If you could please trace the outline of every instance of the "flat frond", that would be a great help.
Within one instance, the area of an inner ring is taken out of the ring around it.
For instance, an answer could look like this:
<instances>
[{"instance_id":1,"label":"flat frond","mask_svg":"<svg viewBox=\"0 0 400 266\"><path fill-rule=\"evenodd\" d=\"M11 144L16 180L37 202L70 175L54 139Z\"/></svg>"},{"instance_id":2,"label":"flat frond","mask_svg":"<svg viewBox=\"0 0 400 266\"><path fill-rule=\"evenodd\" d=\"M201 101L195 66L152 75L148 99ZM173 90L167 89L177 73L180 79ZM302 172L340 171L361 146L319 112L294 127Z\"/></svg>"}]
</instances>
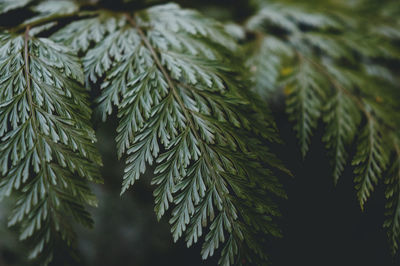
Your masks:
<instances>
[{"instance_id":1,"label":"flat frond","mask_svg":"<svg viewBox=\"0 0 400 266\"><path fill-rule=\"evenodd\" d=\"M335 96L328 100L323 117L324 122L328 125L323 139L327 144L327 148L331 152L333 159L333 174L335 183L337 182L343 171L348 158L348 152L347 150L353 141L357 133L358 126L361 120L361 114L354 100L342 90L338 89Z\"/></svg>"},{"instance_id":2,"label":"flat frond","mask_svg":"<svg viewBox=\"0 0 400 266\"><path fill-rule=\"evenodd\" d=\"M387 231L388 239L392 249L392 253L395 254L398 250L399 246L400 232L400 151L399 142L397 137L393 136L393 144L395 148L395 152L393 158L391 158L389 170L387 174L387 178L385 182L387 186L385 194L387 199L386 208L386 213L385 211L386 219L384 225Z\"/></svg>"},{"instance_id":3,"label":"flat frond","mask_svg":"<svg viewBox=\"0 0 400 266\"><path fill-rule=\"evenodd\" d=\"M0 161L2 178L0 182L0 198L12 195L19 195L16 205L9 219L9 226L19 225L21 240L30 240L33 245L30 258L40 258L41 263L47 265L52 259L52 242L58 237L62 238L71 245L75 236L68 219L73 219L87 226L92 226L92 220L89 213L85 210L85 204L96 205L96 201L88 185L88 180L100 182L98 167L101 161L94 144L96 139L89 122L91 114L87 101L87 94L83 86L83 72L78 59L69 49L44 38L32 38L27 30L24 36L2 34L0 38L1 48L0 79L0 139Z\"/></svg>"},{"instance_id":4,"label":"flat frond","mask_svg":"<svg viewBox=\"0 0 400 266\"><path fill-rule=\"evenodd\" d=\"M90 18L75 21L64 27L51 36L51 39L58 43L62 43L77 52L86 52L92 44L98 43L103 40L104 36L115 31L117 28L121 27L126 23L123 16L113 16L106 12L101 12L98 16Z\"/></svg>"},{"instance_id":5,"label":"flat frond","mask_svg":"<svg viewBox=\"0 0 400 266\"><path fill-rule=\"evenodd\" d=\"M285 82L285 93L287 96L286 105L290 120L295 123L294 129L300 142L302 155L305 156L308 150L310 142L310 138L317 125L322 113L323 103L326 96L326 89L329 88L329 84L323 74L316 70L315 66L311 62L304 58L300 57L299 65L294 69L290 69L291 72L284 82Z\"/></svg>"},{"instance_id":6,"label":"flat frond","mask_svg":"<svg viewBox=\"0 0 400 266\"><path fill-rule=\"evenodd\" d=\"M352 163L355 167L354 171L357 193L358 198L362 209L363 209L366 202L378 181L387 167L388 159L388 152L384 145L384 141L382 138L382 134L376 121L370 118L362 131L361 135L360 135L357 147L357 152L353 159Z\"/></svg>"},{"instance_id":7,"label":"flat frond","mask_svg":"<svg viewBox=\"0 0 400 266\"><path fill-rule=\"evenodd\" d=\"M285 196L271 168L285 169L281 163L268 151L258 148L257 135L261 139L276 140L275 125L270 122L262 122L267 116L255 111L241 82L234 79L234 70L224 64L223 55L236 48L235 42L217 22L205 18L196 12L183 9L176 5L170 4L143 10L133 17L126 16L130 26L123 27L105 37L98 45L88 51L85 57L85 71L92 82L102 78L102 94L98 99L104 118L117 106L119 120L117 143L119 156L127 155L122 194L146 171L148 165L155 164L155 176L151 182L154 186L155 211L159 219L171 208L171 231L175 241L185 235L189 246L198 241L206 230L202 253L204 259L212 255L222 246L221 265L229 265L238 261L240 243L244 241L243 228L254 226L253 220L268 218L269 229L264 227L246 231L255 235L260 233L276 236L270 229L276 227L271 217L279 215L270 195ZM248 213L245 208L238 210L239 198L244 199L249 195L248 206L260 210ZM259 197L252 197L251 189L257 186L257 182L268 190L259 190ZM257 201L256 206L250 204L250 198Z\"/></svg>"},{"instance_id":8,"label":"flat frond","mask_svg":"<svg viewBox=\"0 0 400 266\"><path fill-rule=\"evenodd\" d=\"M250 45L249 48L251 55L246 62L246 64L250 71L252 81L254 85L253 90L265 100L269 99L280 87L279 80L281 76L281 71L283 70L284 66L285 57L289 58L293 58L293 50L285 43L277 38L267 36L269 37L259 37L260 39L256 41L256 50L254 45Z\"/></svg>"}]
</instances>

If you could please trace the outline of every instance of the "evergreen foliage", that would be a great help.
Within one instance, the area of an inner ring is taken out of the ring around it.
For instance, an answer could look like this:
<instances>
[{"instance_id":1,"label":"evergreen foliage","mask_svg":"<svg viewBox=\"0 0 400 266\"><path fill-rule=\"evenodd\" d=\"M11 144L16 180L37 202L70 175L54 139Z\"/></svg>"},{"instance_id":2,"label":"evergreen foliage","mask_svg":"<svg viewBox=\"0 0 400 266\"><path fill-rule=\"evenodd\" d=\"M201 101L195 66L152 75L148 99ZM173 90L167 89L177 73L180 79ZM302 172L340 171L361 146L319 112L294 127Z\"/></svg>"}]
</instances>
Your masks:
<instances>
[{"instance_id":1,"label":"evergreen foliage","mask_svg":"<svg viewBox=\"0 0 400 266\"><path fill-rule=\"evenodd\" d=\"M159 220L168 213L173 241L184 238L189 248L202 239L202 257L206 259L218 252L220 265L246 264L263 265L269 263L267 253L271 238L282 236L275 220L280 214L276 201L286 195L277 177L277 173L290 173L271 150L271 145L281 142L268 106L276 95L283 94L289 120L293 123L303 157L308 153L312 135L322 120L324 127L324 141L332 160L334 182L338 181L348 162L353 166L358 200L363 209L380 178L387 184L387 219L384 224L394 253L398 250L400 235L400 140L398 133L400 125L400 91L396 68L400 63L400 20L395 15L400 6L393 1L375 10L376 24L366 28L367 11L356 18L345 12L347 1L326 11L332 4L299 5L290 2L251 1L256 12L242 25L223 24L196 11L171 3L156 5L151 1L123 1L129 9L121 11L102 8L101 1L60 1L0 0L0 15L24 9L27 17L18 25L3 27L0 36L0 199L12 196L17 203L9 219L9 226L18 225L21 240L30 240L33 245L29 257L46 266L52 259L52 248L60 237L70 246L76 237L70 221L74 220L88 227L94 225L85 205L96 206L96 199L89 186L89 182L101 182L99 171L101 160L95 145L96 138L90 122L92 112L87 90L101 89L95 103L98 112L104 121L115 111L118 118L116 144L119 157L126 161L121 193L125 193L145 172L153 171L155 212ZM359 2L360 7L370 5L368 0ZM352 145L357 148L354 155L351 151Z\"/></svg>"}]
</instances>

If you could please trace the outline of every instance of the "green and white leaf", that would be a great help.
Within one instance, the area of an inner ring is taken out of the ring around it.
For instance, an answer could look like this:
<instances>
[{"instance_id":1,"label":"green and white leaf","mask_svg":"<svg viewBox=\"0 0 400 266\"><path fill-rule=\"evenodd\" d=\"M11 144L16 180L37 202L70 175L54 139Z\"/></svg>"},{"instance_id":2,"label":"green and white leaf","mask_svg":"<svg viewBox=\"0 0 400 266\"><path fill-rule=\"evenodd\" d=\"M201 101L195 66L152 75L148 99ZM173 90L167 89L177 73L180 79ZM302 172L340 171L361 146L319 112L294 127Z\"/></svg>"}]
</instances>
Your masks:
<instances>
[{"instance_id":1,"label":"green and white leaf","mask_svg":"<svg viewBox=\"0 0 400 266\"><path fill-rule=\"evenodd\" d=\"M239 253L239 247L244 238L242 231L247 226L253 227L252 221L270 216L267 223L274 227L272 217L278 215L276 208L269 194L285 195L270 168L281 166L273 155L266 151L258 149L259 143L251 145L250 131L261 132L259 137L266 135L272 139L276 138L273 123L262 122L260 115L250 121L253 106L248 103L252 100L246 98L248 93L240 82L231 78L233 71L218 58L235 48L235 43L217 22L202 17L198 13L181 9L176 5L170 4L151 8L140 12L138 16L128 19L131 25L123 27L106 37L85 55L85 71L92 81L102 80L102 94L98 99L104 118L112 112L114 105L118 110L119 123L117 141L119 156L128 155L123 184L122 194L147 170L147 166L155 164L155 176L151 183L156 186L154 193L156 214L159 219L172 207L170 223L175 242L185 234L189 246L196 242L206 232L202 253L204 259L213 255L218 248L222 246L221 265L228 265L240 261L238 256L250 256L250 253ZM260 212L247 213L245 208L238 214L238 196L245 201L244 191L252 199L257 182L268 190L260 190L256 200ZM248 234L272 234L270 230L253 228ZM234 193L229 190L234 187ZM267 167L269 157L271 161Z\"/></svg>"},{"instance_id":2,"label":"green and white leaf","mask_svg":"<svg viewBox=\"0 0 400 266\"><path fill-rule=\"evenodd\" d=\"M305 156L308 150L312 134L317 125L322 113L323 103L326 96L326 88L329 88L329 84L323 74L318 71L313 63L307 59L300 57L299 63L284 82L285 86L285 94L287 95L286 108L290 120L295 123L294 128L297 134L300 144L302 155Z\"/></svg>"},{"instance_id":3,"label":"green and white leaf","mask_svg":"<svg viewBox=\"0 0 400 266\"><path fill-rule=\"evenodd\" d=\"M388 238L392 248L392 253L395 254L397 253L399 247L400 233L400 152L399 141L397 137L393 136L393 144L395 148L395 152L390 164L389 170L387 174L387 178L385 181L387 188L385 194L387 199L386 208L386 213L385 211L386 218L384 226L387 230Z\"/></svg>"},{"instance_id":4,"label":"green and white leaf","mask_svg":"<svg viewBox=\"0 0 400 266\"><path fill-rule=\"evenodd\" d=\"M327 125L323 139L326 143L329 150L333 158L333 176L336 184L343 171L348 159L348 150L354 139L357 133L359 124L361 119L361 114L354 100L340 88L336 88L336 93L332 98L328 100L323 117L324 121Z\"/></svg>"},{"instance_id":5,"label":"green and white leaf","mask_svg":"<svg viewBox=\"0 0 400 266\"><path fill-rule=\"evenodd\" d=\"M353 159L352 163L355 168L354 170L357 194L362 210L366 202L378 181L387 167L389 156L388 151L384 146L384 141L382 138L382 132L380 131L379 124L371 118L367 120L367 124L360 135L357 147L357 152Z\"/></svg>"},{"instance_id":6,"label":"green and white leaf","mask_svg":"<svg viewBox=\"0 0 400 266\"><path fill-rule=\"evenodd\" d=\"M85 204L96 206L96 200L88 185L88 181L100 182L98 167L102 163L94 144L96 139L89 122L91 114L87 101L87 94L83 86L83 73L78 58L67 48L55 43L48 39L29 37L28 31L25 36L1 34L0 39L0 116L0 163L1 167L0 198L18 194L18 199L9 221L9 226L18 225L21 240L29 240L33 243L29 258L39 258L41 264L47 265L52 259L52 242L61 237L68 244L72 244L75 235L69 223L71 218L86 226L92 226L93 222L89 214L85 209Z\"/></svg>"},{"instance_id":7,"label":"green and white leaf","mask_svg":"<svg viewBox=\"0 0 400 266\"><path fill-rule=\"evenodd\" d=\"M86 52L92 43L99 43L107 35L115 31L126 23L124 16L113 16L105 11L96 16L91 18L83 19L75 21L64 27L52 35L51 39L58 43L62 43L77 52Z\"/></svg>"}]
</instances>

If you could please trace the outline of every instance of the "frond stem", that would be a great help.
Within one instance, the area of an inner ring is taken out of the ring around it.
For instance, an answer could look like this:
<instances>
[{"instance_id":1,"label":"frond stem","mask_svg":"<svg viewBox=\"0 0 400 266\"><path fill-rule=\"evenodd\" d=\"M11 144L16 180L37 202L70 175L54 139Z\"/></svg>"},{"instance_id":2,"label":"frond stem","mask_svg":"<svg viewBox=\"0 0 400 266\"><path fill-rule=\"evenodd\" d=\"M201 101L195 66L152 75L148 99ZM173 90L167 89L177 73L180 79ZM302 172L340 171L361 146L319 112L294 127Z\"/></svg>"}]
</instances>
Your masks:
<instances>
[{"instance_id":1,"label":"frond stem","mask_svg":"<svg viewBox=\"0 0 400 266\"><path fill-rule=\"evenodd\" d=\"M36 145L38 145L38 149L41 153L40 158L40 162L42 167L46 182L50 182L47 175L47 171L45 168L46 162L44 158L44 150L38 138L41 135L39 131L38 126L36 122L35 105L33 102L31 83L31 78L29 66L29 41L30 37L29 33L30 29L30 26L27 26L25 31L24 38L24 59L25 71L26 87L26 92L28 96L28 102L30 107L32 126L35 133L36 141ZM53 205L51 201L48 201L50 209L53 209ZM47 196L48 198L48 193Z\"/></svg>"},{"instance_id":2,"label":"frond stem","mask_svg":"<svg viewBox=\"0 0 400 266\"><path fill-rule=\"evenodd\" d=\"M363 102L363 101L353 94L339 83L323 66L311 59L310 58L306 57L298 51L297 50L295 51L299 58L303 59L301 60L306 60L312 64L322 72L331 82L334 87L338 90L339 90L346 95L353 99L362 112L364 113L368 120L372 120L376 121L376 119L373 114L369 111L368 111ZM387 127L392 130L394 129L389 125L385 124L384 124Z\"/></svg>"},{"instance_id":3,"label":"frond stem","mask_svg":"<svg viewBox=\"0 0 400 266\"><path fill-rule=\"evenodd\" d=\"M96 15L98 11L86 11L82 12L78 11L72 13L64 14L56 14L44 17L36 20L32 22L26 22L19 25L15 27L10 29L9 31L15 33L21 32L27 28L29 27L31 28L43 25L49 23L54 22L58 22L59 20L77 17L83 17L87 16Z\"/></svg>"},{"instance_id":4,"label":"frond stem","mask_svg":"<svg viewBox=\"0 0 400 266\"><path fill-rule=\"evenodd\" d=\"M34 107L31 88L30 72L29 67L29 43L30 35L29 37L30 26L27 26L25 31L24 40L24 61L25 71L26 87L27 85L26 91L28 96L28 100L30 108L33 126L36 135L38 135L38 132L36 122L36 116L34 111Z\"/></svg>"},{"instance_id":5,"label":"frond stem","mask_svg":"<svg viewBox=\"0 0 400 266\"><path fill-rule=\"evenodd\" d=\"M165 77L173 95L173 96L181 107L192 131L195 136L199 141L201 150L204 157L206 163L208 167L213 174L214 178L212 183L212 187L216 186L217 190L221 193L222 198L225 209L226 212L230 213L229 218L233 224L234 219L228 207L227 198L223 195L224 193L220 183L221 182L217 176L218 176L215 171L215 167L212 166L211 161L212 161L207 152L203 139L199 135L196 129L195 125L187 108L178 93L174 82L162 64L160 60L158 55L145 34L132 17L130 14L126 14L127 19L132 26L137 30L143 41L145 46L149 49L156 64L159 69Z\"/></svg>"}]
</instances>

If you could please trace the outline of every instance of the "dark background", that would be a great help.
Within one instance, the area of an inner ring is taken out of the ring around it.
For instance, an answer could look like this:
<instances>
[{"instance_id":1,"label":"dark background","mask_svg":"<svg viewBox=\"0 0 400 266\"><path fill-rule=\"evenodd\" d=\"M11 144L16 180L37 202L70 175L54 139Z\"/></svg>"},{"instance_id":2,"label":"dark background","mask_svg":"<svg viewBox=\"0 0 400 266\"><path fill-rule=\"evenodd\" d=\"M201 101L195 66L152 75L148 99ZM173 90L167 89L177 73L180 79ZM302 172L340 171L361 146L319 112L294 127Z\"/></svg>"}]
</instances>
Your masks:
<instances>
[{"instance_id":1,"label":"dark background","mask_svg":"<svg viewBox=\"0 0 400 266\"><path fill-rule=\"evenodd\" d=\"M298 148L297 141L286 116L280 112L276 119L285 143L278 152L295 176L281 178L290 199L280 202L283 218L279 221L285 237L273 241L270 253L271 260L275 266L303 265L314 266L346 265L383 266L399 265L399 259L395 260L391 255L385 232L382 227L384 219L384 186L380 183L366 205L366 210L362 213L356 198L351 167L347 167L335 188L333 182L330 164L321 138L322 126L313 139L309 153L303 162ZM105 185L94 187L95 191L99 198L99 208L92 210L96 225L93 231L78 227L79 243L77 253L81 258L80 263L72 260L69 253L59 250L52 265L66 265L70 263L74 265L118 266L166 265L216 265L216 258L203 262L200 256L201 245L188 249L183 241L173 244L166 218L157 223L153 208L152 188L149 184L151 176L146 175L127 193L120 198L120 185L123 168L123 163L116 160L113 140L115 123L109 122L105 124L99 124L98 133L100 146L104 161L103 173L105 180ZM5 243L6 238L0 239L0 266L30 265L23 261L23 246L15 241L16 236L9 233L3 233L4 227L0 236L7 235L9 240ZM19 248L20 254L16 253Z\"/></svg>"},{"instance_id":2,"label":"dark background","mask_svg":"<svg viewBox=\"0 0 400 266\"><path fill-rule=\"evenodd\" d=\"M384 184L378 186L366 205L366 210L362 212L356 197L353 181L352 167L348 166L335 187L331 173L332 169L324 145L321 141L323 129L322 124L312 140L310 151L304 161L301 157L296 137L283 110L277 109L276 118L281 135L285 142L284 146L278 147L277 151L295 176L281 178L288 194L288 199L280 203L283 216L280 222L284 237L273 242L270 254L274 266L302 265L315 266L345 265L384 266L399 265L399 259L395 260L391 255L385 231L382 227L384 219ZM102 150L105 161L104 171L106 184L96 191L101 195L100 209L96 210L96 230L90 233L84 232L85 239L81 242L81 251L87 255L92 253L93 265L216 265L216 260L202 261L200 255L200 246L188 250L182 240L175 246L169 233L169 226L165 218L158 224L152 210L153 206L152 189L148 184L151 177L145 177L120 199L119 195L123 164L115 160L113 133L108 130L116 126L111 124L101 125L99 137L102 148L109 146L109 150Z\"/></svg>"}]
</instances>

